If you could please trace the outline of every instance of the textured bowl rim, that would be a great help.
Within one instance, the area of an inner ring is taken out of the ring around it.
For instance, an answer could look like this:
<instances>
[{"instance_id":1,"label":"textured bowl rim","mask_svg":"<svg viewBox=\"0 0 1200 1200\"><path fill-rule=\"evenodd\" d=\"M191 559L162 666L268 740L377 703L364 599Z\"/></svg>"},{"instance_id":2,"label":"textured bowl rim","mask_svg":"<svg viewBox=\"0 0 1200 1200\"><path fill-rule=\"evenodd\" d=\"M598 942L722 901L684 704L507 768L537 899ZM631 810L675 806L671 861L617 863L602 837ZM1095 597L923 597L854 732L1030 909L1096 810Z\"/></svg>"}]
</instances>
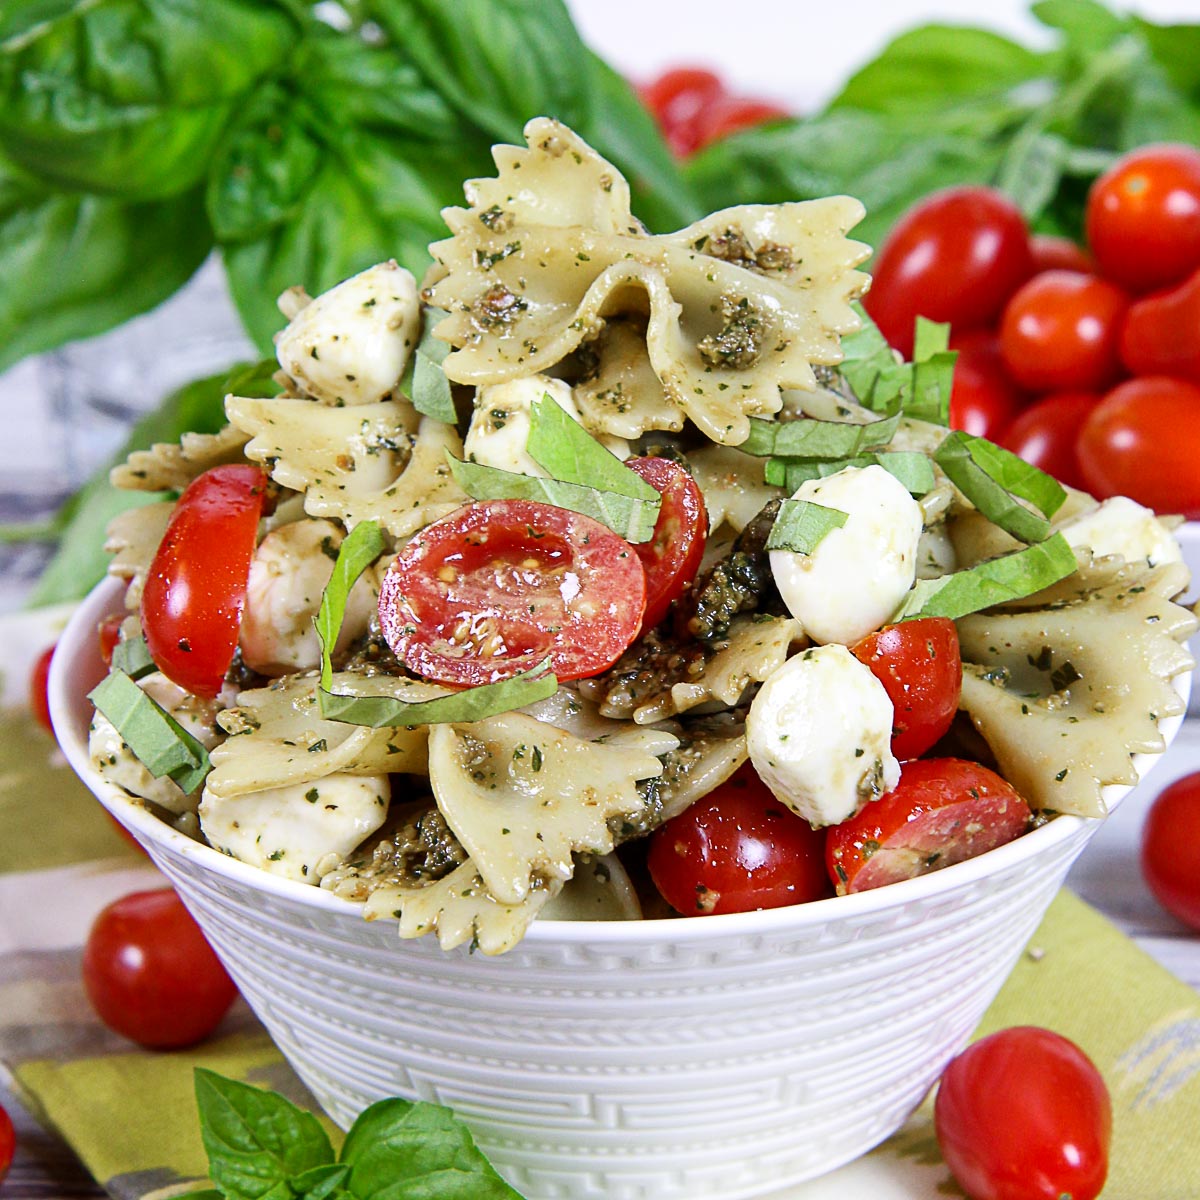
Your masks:
<instances>
[{"instance_id":1,"label":"textured bowl rim","mask_svg":"<svg viewBox=\"0 0 1200 1200\"><path fill-rule=\"evenodd\" d=\"M589 921L535 920L524 935L524 942L564 944L694 942L718 935L751 936L816 927L841 915L850 918L904 908L908 904L965 890L977 881L1006 871L1072 838L1083 826L1105 819L1063 815L1007 844L949 867L877 889L785 907L734 914L716 914L694 922L673 917L627 921ZM61 749L74 771L119 822L143 839L175 855L195 859L215 875L285 901L319 911L344 915L361 912L361 905L314 886L284 879L221 853L178 832L92 769L86 744L90 709L85 693L103 673L95 631L102 618L120 609L125 583L110 578L97 585L76 609L61 637L50 668L49 693L51 717ZM1107 785L1102 792L1109 813L1138 785ZM1184 719L1184 712L1158 722L1167 747L1171 744ZM1162 755L1141 753L1131 756L1140 781ZM1171 680L1186 705L1192 684L1190 671Z\"/></svg>"}]
</instances>

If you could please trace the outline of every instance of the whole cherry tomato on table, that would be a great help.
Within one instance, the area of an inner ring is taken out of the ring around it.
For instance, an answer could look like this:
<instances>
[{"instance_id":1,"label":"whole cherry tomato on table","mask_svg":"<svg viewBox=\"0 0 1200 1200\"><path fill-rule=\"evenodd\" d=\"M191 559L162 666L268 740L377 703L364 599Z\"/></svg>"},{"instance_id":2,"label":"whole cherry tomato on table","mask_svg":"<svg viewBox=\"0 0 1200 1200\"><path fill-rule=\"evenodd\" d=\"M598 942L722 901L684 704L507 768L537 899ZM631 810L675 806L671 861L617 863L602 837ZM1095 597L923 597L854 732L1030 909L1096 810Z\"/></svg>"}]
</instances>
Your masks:
<instances>
[{"instance_id":1,"label":"whole cherry tomato on table","mask_svg":"<svg viewBox=\"0 0 1200 1200\"><path fill-rule=\"evenodd\" d=\"M710 105L703 109L695 125L696 133L696 150L743 130L786 118L790 115L785 109L768 101L727 95L718 98Z\"/></svg>"},{"instance_id":2,"label":"whole cherry tomato on table","mask_svg":"<svg viewBox=\"0 0 1200 1200\"><path fill-rule=\"evenodd\" d=\"M236 464L211 468L190 483L177 502L146 578L141 605L141 618L149 651L158 668L178 685L198 695L211 698L219 692L236 648L267 480L265 473L256 466Z\"/></svg>"},{"instance_id":3,"label":"whole cherry tomato on table","mask_svg":"<svg viewBox=\"0 0 1200 1200\"><path fill-rule=\"evenodd\" d=\"M1102 498L1125 494L1162 513L1179 513L1193 520L1200 517L1200 386L1166 376L1149 376L1126 381L1110 391L1088 416L1079 436L1078 457L1089 491Z\"/></svg>"},{"instance_id":4,"label":"whole cherry tomato on table","mask_svg":"<svg viewBox=\"0 0 1200 1200\"><path fill-rule=\"evenodd\" d=\"M891 748L894 755L902 761L924 754L947 732L957 711L962 679L962 665L956 625L946 617L919 618L884 627L852 646L852 654L867 666L886 689L894 710Z\"/></svg>"},{"instance_id":5,"label":"whole cherry tomato on table","mask_svg":"<svg viewBox=\"0 0 1200 1200\"><path fill-rule=\"evenodd\" d=\"M1120 352L1124 365L1135 375L1172 375L1200 384L1200 268L1174 288L1151 294L1134 302L1130 307L1121 331Z\"/></svg>"},{"instance_id":6,"label":"whole cherry tomato on table","mask_svg":"<svg viewBox=\"0 0 1200 1200\"><path fill-rule=\"evenodd\" d=\"M1177 918L1200 931L1200 771L1180 778L1161 792L1150 807L1142 833L1141 864L1144 877L1152 892L1162 905Z\"/></svg>"},{"instance_id":7,"label":"whole cherry tomato on table","mask_svg":"<svg viewBox=\"0 0 1200 1200\"><path fill-rule=\"evenodd\" d=\"M1062 392L1045 397L1021 412L999 440L1000 444L1025 460L1071 487L1088 490L1078 459L1077 444L1081 430L1091 412L1100 403L1101 395L1090 392Z\"/></svg>"},{"instance_id":8,"label":"whole cherry tomato on table","mask_svg":"<svg viewBox=\"0 0 1200 1200\"><path fill-rule=\"evenodd\" d=\"M1030 237L1030 250L1035 274L1050 270L1068 270L1091 274L1096 272L1095 262L1084 248L1067 238L1053 235L1035 234Z\"/></svg>"},{"instance_id":9,"label":"whole cherry tomato on table","mask_svg":"<svg viewBox=\"0 0 1200 1200\"><path fill-rule=\"evenodd\" d=\"M144 1047L174 1050L197 1043L216 1028L237 995L237 989L195 922L173 889L160 889L129 894L105 907L94 922L84 950L82 967L85 990L100 1019L110 1028Z\"/></svg>"},{"instance_id":10,"label":"whole cherry tomato on table","mask_svg":"<svg viewBox=\"0 0 1200 1200\"><path fill-rule=\"evenodd\" d=\"M1027 804L1010 784L992 771L976 763L954 758L914 759L902 764L900 781L893 790L865 805L856 815L827 831L826 856L828 870L839 894L863 891L907 879L974 857L1018 837L1028 829L1031 814Z\"/></svg>"},{"instance_id":11,"label":"whole cherry tomato on table","mask_svg":"<svg viewBox=\"0 0 1200 1200\"><path fill-rule=\"evenodd\" d=\"M862 302L891 345L911 357L915 319L919 314L936 321L948 321L959 331L992 324L1014 291L1031 275L1033 267L1025 221L1017 207L1001 193L985 187L956 187L932 195L906 212L885 240L872 267L872 285Z\"/></svg>"},{"instance_id":12,"label":"whole cherry tomato on table","mask_svg":"<svg viewBox=\"0 0 1200 1200\"><path fill-rule=\"evenodd\" d=\"M994 441L998 439L1018 415L1027 399L1007 373L1001 354L998 335L985 329L951 334L949 348L958 352L954 372L949 412L950 427Z\"/></svg>"},{"instance_id":13,"label":"whole cherry tomato on table","mask_svg":"<svg viewBox=\"0 0 1200 1200\"><path fill-rule=\"evenodd\" d=\"M701 126L707 110L726 96L725 89L719 77L708 69L692 67L678 67L666 71L638 90L642 100L655 117L671 149L679 156L685 156L697 150L701 143Z\"/></svg>"},{"instance_id":14,"label":"whole cherry tomato on table","mask_svg":"<svg viewBox=\"0 0 1200 1200\"><path fill-rule=\"evenodd\" d=\"M1035 391L1096 390L1110 385L1120 375L1119 338L1129 299L1118 287L1095 276L1066 271L1049 271L1033 277L1012 296L1004 311L1000 328L1000 342L1004 363L1013 379L1021 386Z\"/></svg>"},{"instance_id":15,"label":"whole cherry tomato on table","mask_svg":"<svg viewBox=\"0 0 1200 1200\"><path fill-rule=\"evenodd\" d=\"M1132 292L1145 292L1177 283L1200 266L1200 149L1183 143L1145 146L1124 156L1095 181L1089 193L1086 214L1087 240L1102 275Z\"/></svg>"},{"instance_id":16,"label":"whole cherry tomato on table","mask_svg":"<svg viewBox=\"0 0 1200 1200\"><path fill-rule=\"evenodd\" d=\"M670 905L685 916L748 911L785 906L822 898L833 893L824 868L825 831L815 830L776 798L747 763L726 782L657 829L650 836L647 865L656 887Z\"/></svg>"},{"instance_id":17,"label":"whole cherry tomato on table","mask_svg":"<svg viewBox=\"0 0 1200 1200\"><path fill-rule=\"evenodd\" d=\"M1111 1101L1104 1080L1090 1059L1071 1041L1047 1029L1025 1026L1001 1030L972 1044L950 1063L940 1081L934 1107L935 1129L945 1162L971 1200L1096 1200L1107 1176L1112 1123Z\"/></svg>"}]
</instances>

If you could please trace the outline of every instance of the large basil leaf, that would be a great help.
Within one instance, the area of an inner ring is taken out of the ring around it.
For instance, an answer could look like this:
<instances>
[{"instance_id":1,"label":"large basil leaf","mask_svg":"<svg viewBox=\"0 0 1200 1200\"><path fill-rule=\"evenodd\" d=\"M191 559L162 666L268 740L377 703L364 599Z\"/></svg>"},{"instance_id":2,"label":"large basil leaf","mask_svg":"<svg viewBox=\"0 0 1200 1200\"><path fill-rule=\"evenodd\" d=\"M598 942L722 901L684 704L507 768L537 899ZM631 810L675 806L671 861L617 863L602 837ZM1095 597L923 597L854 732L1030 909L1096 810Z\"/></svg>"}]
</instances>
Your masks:
<instances>
[{"instance_id":1,"label":"large basil leaf","mask_svg":"<svg viewBox=\"0 0 1200 1200\"><path fill-rule=\"evenodd\" d=\"M5 39L0 45L0 147L11 159L46 182L59 187L139 199L159 198L189 191L203 178L213 151L240 99L263 75L283 67L300 27L283 0L101 0L91 3L48 3L44 0L19 0L4 16Z\"/></svg>"}]
</instances>

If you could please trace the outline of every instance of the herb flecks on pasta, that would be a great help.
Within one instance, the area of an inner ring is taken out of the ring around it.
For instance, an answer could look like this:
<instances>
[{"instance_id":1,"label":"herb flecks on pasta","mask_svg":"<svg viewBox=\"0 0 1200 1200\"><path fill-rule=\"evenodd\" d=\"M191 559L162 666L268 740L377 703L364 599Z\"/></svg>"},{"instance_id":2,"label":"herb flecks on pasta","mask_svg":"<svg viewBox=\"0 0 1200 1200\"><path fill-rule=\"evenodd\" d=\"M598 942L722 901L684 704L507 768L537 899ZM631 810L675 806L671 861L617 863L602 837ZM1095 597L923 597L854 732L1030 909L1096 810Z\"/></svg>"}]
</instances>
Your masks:
<instances>
[{"instance_id":1,"label":"herb flecks on pasta","mask_svg":"<svg viewBox=\"0 0 1200 1200\"><path fill-rule=\"evenodd\" d=\"M628 186L620 174L564 125L539 117L524 130L529 149L501 146L494 151L499 176L467 184L469 208L444 211L454 237L430 247L435 260L422 296L451 314L434 331L456 348L443 363L450 380L475 386L494 384L554 367L585 344L598 357L597 378L605 380L587 402L585 414L608 432L679 428L681 414L717 443L739 445L749 433L748 418L778 412L781 388L815 388L813 367L841 361L839 335L860 327L849 302L865 289L866 277L854 269L870 251L844 235L864 214L860 203L847 197L725 210L674 234L650 236L630 214ZM638 372L628 344L601 337L609 317L646 314L647 357L662 392L650 394L648 416L633 416L642 399L633 393L626 411L602 412L624 370ZM625 367L607 368L605 354L616 352Z\"/></svg>"}]
</instances>

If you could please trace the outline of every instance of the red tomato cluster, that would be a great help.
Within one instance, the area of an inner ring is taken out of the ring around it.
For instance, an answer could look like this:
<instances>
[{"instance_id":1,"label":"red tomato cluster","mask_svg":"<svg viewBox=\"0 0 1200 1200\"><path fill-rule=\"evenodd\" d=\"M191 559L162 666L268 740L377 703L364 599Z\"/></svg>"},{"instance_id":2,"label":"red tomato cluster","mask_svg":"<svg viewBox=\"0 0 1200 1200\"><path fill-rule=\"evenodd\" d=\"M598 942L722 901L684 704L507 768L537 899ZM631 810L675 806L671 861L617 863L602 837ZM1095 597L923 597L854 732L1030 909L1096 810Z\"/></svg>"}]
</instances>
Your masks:
<instances>
[{"instance_id":1,"label":"red tomato cluster","mask_svg":"<svg viewBox=\"0 0 1200 1200\"><path fill-rule=\"evenodd\" d=\"M1125 494L1160 511L1200 518L1200 243L1200 150L1183 144L1145 147L1122 157L1090 189L1086 217L1087 250L1061 238L1030 235L1020 212L1007 198L990 188L960 187L935 194L911 209L895 227L879 252L865 306L893 346L910 355L916 315L952 324L951 346L959 352L951 404L951 426L995 440L1065 482L1103 497Z\"/></svg>"},{"instance_id":2,"label":"red tomato cluster","mask_svg":"<svg viewBox=\"0 0 1200 1200\"><path fill-rule=\"evenodd\" d=\"M677 155L685 157L720 139L740 130L789 116L786 110L768 101L729 94L719 77L710 70L690 67L669 69L639 89L640 96L658 123L668 143Z\"/></svg>"},{"instance_id":3,"label":"red tomato cluster","mask_svg":"<svg viewBox=\"0 0 1200 1200\"><path fill-rule=\"evenodd\" d=\"M1151 891L1163 906L1181 921L1200 931L1200 771L1176 780L1158 795L1148 813L1141 840L1141 862L1143 874Z\"/></svg>"}]
</instances>

